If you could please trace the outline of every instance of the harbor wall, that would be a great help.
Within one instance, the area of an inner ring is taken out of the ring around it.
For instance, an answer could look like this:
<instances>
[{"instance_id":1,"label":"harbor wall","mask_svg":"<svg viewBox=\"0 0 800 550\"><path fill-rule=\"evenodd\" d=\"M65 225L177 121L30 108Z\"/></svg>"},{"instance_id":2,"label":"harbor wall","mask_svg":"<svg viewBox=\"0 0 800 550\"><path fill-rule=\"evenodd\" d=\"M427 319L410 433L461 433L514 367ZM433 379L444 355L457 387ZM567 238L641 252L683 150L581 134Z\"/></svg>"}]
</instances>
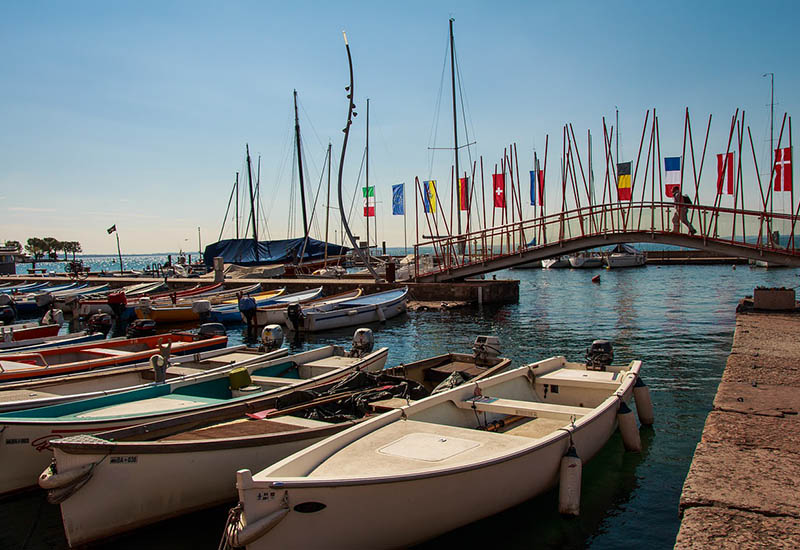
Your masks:
<instances>
[{"instance_id":1,"label":"harbor wall","mask_svg":"<svg viewBox=\"0 0 800 550\"><path fill-rule=\"evenodd\" d=\"M322 286L325 296L360 288L367 294L408 286L411 300L423 302L458 302L492 304L518 303L519 299L519 281L497 279L475 280L453 283L376 283L371 279L351 279L291 278L284 279L241 278L225 280L225 287L233 289L258 283L266 290L286 287L286 293L296 292ZM97 284L109 284L113 288L151 281L155 282L162 279L142 277L118 277L89 277L86 282ZM192 278L168 278L167 282L170 288L177 290L212 281L208 279ZM0 277L0 282L42 281L42 277L30 276L18 276L14 277ZM69 281L65 276L47 276L47 281L60 282Z\"/></svg>"},{"instance_id":2,"label":"harbor wall","mask_svg":"<svg viewBox=\"0 0 800 550\"><path fill-rule=\"evenodd\" d=\"M771 312L752 310L752 301L745 300L740 304L732 348L710 413L707 418L701 440L697 445L680 500L681 526L675 542L675 549L740 548L800 548L800 394L800 312Z\"/></svg>"}]
</instances>

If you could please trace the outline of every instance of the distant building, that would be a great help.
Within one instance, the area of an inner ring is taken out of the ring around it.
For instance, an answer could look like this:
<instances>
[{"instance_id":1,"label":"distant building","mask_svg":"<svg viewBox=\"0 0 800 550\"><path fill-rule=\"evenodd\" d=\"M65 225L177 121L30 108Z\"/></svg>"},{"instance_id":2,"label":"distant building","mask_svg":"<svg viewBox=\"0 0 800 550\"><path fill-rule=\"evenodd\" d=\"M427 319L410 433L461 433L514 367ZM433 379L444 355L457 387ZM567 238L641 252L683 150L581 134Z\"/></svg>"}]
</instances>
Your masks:
<instances>
[{"instance_id":1,"label":"distant building","mask_svg":"<svg viewBox=\"0 0 800 550\"><path fill-rule=\"evenodd\" d=\"M19 251L14 247L0 246L0 275L12 274L16 274L16 258L19 254Z\"/></svg>"}]
</instances>

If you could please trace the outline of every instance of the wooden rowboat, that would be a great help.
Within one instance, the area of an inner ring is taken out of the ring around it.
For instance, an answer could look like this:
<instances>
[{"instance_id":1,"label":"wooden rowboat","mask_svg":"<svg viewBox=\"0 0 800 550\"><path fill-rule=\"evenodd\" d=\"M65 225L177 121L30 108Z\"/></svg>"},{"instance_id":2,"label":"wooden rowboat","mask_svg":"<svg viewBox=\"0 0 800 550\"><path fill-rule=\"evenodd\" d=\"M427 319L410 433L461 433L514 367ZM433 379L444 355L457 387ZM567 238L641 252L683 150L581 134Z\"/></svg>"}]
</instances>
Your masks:
<instances>
[{"instance_id":1,"label":"wooden rowboat","mask_svg":"<svg viewBox=\"0 0 800 550\"><path fill-rule=\"evenodd\" d=\"M478 337L473 355L446 354L371 374L362 372L299 392L264 397L206 412L193 413L87 437L69 437L51 442L55 458L54 470L68 479L93 463L91 479L60 503L65 530L70 546L86 544L194 510L235 499L236 491L231 481L238 468L261 469L291 454L353 425L370 402L374 410L407 404L428 395L433 387L429 382L449 373L472 371L475 380L506 367L511 362L490 353L481 345L488 337ZM61 488L51 489L51 497L58 499L66 492ZM350 408L341 401L356 401ZM125 469L115 465L126 459ZM124 457L136 456L135 463Z\"/></svg>"},{"instance_id":2,"label":"wooden rowboat","mask_svg":"<svg viewBox=\"0 0 800 550\"><path fill-rule=\"evenodd\" d=\"M353 298L357 298L362 295L363 290L359 288L354 290L340 293L329 296L313 299L306 301L299 301L284 303L285 296L279 299L280 303L261 307L257 307L254 318L256 326L263 326L271 324L288 325L289 321L287 313L288 306L292 303L297 303L309 308L341 302ZM244 315L242 320L246 322Z\"/></svg>"},{"instance_id":3,"label":"wooden rowboat","mask_svg":"<svg viewBox=\"0 0 800 550\"><path fill-rule=\"evenodd\" d=\"M289 328L299 331L313 332L383 321L401 314L406 311L408 287L376 293L334 303L330 303L313 307L306 307L300 306L299 314L295 315L290 311L288 315L290 321Z\"/></svg>"},{"instance_id":4,"label":"wooden rowboat","mask_svg":"<svg viewBox=\"0 0 800 550\"><path fill-rule=\"evenodd\" d=\"M152 355L159 353L159 344L171 345L171 353L175 355L191 354L196 352L224 347L227 343L227 336L214 336L206 339L190 333L171 333L130 339L115 339L101 343L93 342L16 354L3 354L0 358L0 382L57 375L135 363L148 360Z\"/></svg>"},{"instance_id":5,"label":"wooden rowboat","mask_svg":"<svg viewBox=\"0 0 800 550\"><path fill-rule=\"evenodd\" d=\"M357 364L366 369L379 370L384 366L388 350L384 347L360 358L348 357L346 351L337 346L326 346L292 356L248 363L242 367L252 382L248 385L233 384L239 377L234 378L225 370L175 380L110 395L33 409L0 413L0 424L4 443L0 444L0 494L27 488L37 483L37 477L50 461L49 441L68 435L96 433L177 416L191 412L204 412L262 397L317 385L342 374L341 366Z\"/></svg>"},{"instance_id":6,"label":"wooden rowboat","mask_svg":"<svg viewBox=\"0 0 800 550\"><path fill-rule=\"evenodd\" d=\"M558 482L561 462L572 442L584 463L597 453L615 430L618 410L631 396L641 365L639 361L601 371L587 370L584 364L568 363L563 357L555 357L443 392L368 420L297 453L257 473L245 468L236 472L241 514L230 526L229 543L251 550L273 548L405 548L521 503L549 489Z\"/></svg>"}]
</instances>

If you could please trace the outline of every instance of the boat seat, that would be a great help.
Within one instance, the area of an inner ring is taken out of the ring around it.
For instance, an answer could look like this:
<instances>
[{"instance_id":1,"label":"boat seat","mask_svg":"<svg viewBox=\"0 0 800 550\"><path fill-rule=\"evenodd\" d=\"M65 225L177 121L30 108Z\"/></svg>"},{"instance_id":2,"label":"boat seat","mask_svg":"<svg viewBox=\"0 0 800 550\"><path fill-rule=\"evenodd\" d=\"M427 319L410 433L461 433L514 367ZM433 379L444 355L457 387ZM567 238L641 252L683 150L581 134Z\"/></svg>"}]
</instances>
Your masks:
<instances>
[{"instance_id":1,"label":"boat seat","mask_svg":"<svg viewBox=\"0 0 800 550\"><path fill-rule=\"evenodd\" d=\"M252 383L262 386L289 385L300 381L297 379L278 377L262 376L258 375L251 375L251 379Z\"/></svg>"},{"instance_id":2,"label":"boat seat","mask_svg":"<svg viewBox=\"0 0 800 550\"><path fill-rule=\"evenodd\" d=\"M135 354L129 351L117 349L105 348L89 348L89 349L82 350L87 353L96 354L106 356L115 356L122 357Z\"/></svg>"},{"instance_id":3,"label":"boat seat","mask_svg":"<svg viewBox=\"0 0 800 550\"><path fill-rule=\"evenodd\" d=\"M566 369L560 369L551 373L536 376L536 384L545 384L599 389L608 390L614 390L619 387L623 379L619 372L605 371L597 371Z\"/></svg>"},{"instance_id":4,"label":"boat seat","mask_svg":"<svg viewBox=\"0 0 800 550\"><path fill-rule=\"evenodd\" d=\"M536 417L540 415L564 415L581 417L591 412L593 408L580 407L538 402L534 402L490 397L482 397L475 400L471 398L463 401L455 402L458 407L464 409L473 409L473 404L478 411L527 417Z\"/></svg>"}]
</instances>

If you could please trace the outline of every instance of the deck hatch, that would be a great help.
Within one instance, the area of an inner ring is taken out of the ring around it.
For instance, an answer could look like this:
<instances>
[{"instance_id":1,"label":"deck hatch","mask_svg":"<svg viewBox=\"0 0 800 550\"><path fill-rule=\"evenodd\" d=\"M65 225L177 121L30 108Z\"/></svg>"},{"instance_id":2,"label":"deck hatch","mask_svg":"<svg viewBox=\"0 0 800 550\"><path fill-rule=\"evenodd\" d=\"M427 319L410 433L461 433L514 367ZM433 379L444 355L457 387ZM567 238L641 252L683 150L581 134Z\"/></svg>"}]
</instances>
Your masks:
<instances>
[{"instance_id":1,"label":"deck hatch","mask_svg":"<svg viewBox=\"0 0 800 550\"><path fill-rule=\"evenodd\" d=\"M429 433L410 433L377 450L380 454L430 462L442 461L479 446L479 442L448 436Z\"/></svg>"}]
</instances>

